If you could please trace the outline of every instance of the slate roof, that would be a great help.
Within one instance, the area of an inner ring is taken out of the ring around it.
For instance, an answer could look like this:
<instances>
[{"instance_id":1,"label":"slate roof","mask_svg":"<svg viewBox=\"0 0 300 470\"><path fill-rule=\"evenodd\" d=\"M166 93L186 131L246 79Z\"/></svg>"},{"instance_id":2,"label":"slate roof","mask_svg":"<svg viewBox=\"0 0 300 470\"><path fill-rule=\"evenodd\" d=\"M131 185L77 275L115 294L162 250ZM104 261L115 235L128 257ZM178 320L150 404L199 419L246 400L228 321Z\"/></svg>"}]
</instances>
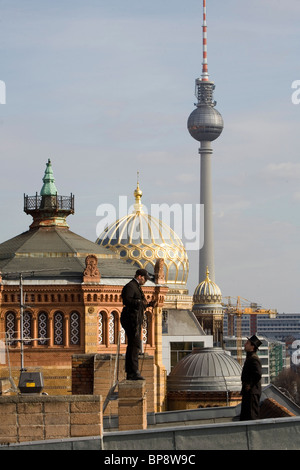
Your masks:
<instances>
[{"instance_id":1,"label":"slate roof","mask_svg":"<svg viewBox=\"0 0 300 470\"><path fill-rule=\"evenodd\" d=\"M137 268L128 264L117 255L112 253L95 243L78 235L66 228L56 227L38 227L40 228L30 230L18 235L0 244L0 271L4 277L5 273L17 273L27 271L31 271L35 272L29 277L36 279L57 279L76 280L82 282L82 277L85 266L85 259L88 254L95 254L98 258L98 267L100 271L102 281L106 278L124 278L128 279L132 278ZM9 279L17 279L19 275L10 274Z\"/></svg>"}]
</instances>

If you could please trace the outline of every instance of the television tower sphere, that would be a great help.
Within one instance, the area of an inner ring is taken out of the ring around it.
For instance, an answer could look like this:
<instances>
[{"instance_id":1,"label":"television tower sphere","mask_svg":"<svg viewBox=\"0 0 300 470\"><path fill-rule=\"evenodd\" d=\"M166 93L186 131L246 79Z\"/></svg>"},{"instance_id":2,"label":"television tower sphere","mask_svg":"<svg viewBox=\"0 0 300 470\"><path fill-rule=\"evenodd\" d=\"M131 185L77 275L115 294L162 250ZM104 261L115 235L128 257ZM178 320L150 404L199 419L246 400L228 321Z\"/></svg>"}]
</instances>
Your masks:
<instances>
[{"instance_id":1,"label":"television tower sphere","mask_svg":"<svg viewBox=\"0 0 300 470\"><path fill-rule=\"evenodd\" d=\"M219 137L222 132L224 126L223 119L221 115L213 106L206 104L200 104L189 116L187 124L188 130L191 135L195 140L200 141L213 141Z\"/></svg>"}]
</instances>

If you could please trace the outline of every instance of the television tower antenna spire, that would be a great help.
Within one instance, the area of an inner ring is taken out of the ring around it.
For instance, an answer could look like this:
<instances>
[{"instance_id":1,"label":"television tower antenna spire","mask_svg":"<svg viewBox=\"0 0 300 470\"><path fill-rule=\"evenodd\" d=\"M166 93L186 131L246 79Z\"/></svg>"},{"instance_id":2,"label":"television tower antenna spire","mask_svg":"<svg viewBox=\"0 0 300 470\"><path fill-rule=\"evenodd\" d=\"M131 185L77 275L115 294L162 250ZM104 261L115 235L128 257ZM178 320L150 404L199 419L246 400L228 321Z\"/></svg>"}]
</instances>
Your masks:
<instances>
[{"instance_id":1,"label":"television tower antenna spire","mask_svg":"<svg viewBox=\"0 0 300 470\"><path fill-rule=\"evenodd\" d=\"M203 19L202 34L203 52L202 73L202 81L209 81L208 67L207 56L207 33L206 12L206 0L203 0Z\"/></svg>"}]
</instances>

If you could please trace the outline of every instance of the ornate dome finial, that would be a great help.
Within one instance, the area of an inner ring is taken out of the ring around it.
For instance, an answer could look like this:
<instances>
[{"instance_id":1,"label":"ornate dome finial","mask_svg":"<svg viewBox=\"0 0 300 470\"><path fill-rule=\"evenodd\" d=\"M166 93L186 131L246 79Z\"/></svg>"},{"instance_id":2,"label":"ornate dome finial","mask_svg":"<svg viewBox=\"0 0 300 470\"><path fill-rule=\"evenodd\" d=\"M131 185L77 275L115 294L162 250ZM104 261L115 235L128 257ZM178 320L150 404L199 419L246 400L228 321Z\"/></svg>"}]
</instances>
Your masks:
<instances>
[{"instance_id":1,"label":"ornate dome finial","mask_svg":"<svg viewBox=\"0 0 300 470\"><path fill-rule=\"evenodd\" d=\"M41 196L54 196L56 195L58 191L55 185L55 181L54 177L50 158L49 158L47 163L46 164L46 168L45 173L43 179L43 185L41 190L40 193Z\"/></svg>"},{"instance_id":2,"label":"ornate dome finial","mask_svg":"<svg viewBox=\"0 0 300 470\"><path fill-rule=\"evenodd\" d=\"M135 201L135 205L134 206L135 212L143 212L141 200L143 193L139 186L139 171L137 171L137 186L134 192Z\"/></svg>"}]
</instances>

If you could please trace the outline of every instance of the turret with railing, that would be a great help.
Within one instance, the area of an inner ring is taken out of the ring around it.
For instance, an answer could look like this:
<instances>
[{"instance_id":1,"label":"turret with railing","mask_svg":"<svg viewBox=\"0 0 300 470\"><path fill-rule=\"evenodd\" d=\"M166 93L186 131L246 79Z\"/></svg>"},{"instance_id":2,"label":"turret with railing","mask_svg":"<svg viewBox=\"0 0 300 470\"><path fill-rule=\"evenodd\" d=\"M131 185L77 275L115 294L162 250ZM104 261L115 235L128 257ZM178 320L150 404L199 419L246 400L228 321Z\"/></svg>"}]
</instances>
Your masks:
<instances>
[{"instance_id":1,"label":"turret with railing","mask_svg":"<svg viewBox=\"0 0 300 470\"><path fill-rule=\"evenodd\" d=\"M46 166L46 171L43 180L44 183L39 195L36 191L36 196L29 196L24 194L24 212L32 216L34 218L30 228L34 228L44 226L48 227L53 226L68 227L66 220L67 216L74 213L74 195L66 196L62 196L58 194L54 181L53 173L50 159L49 159Z\"/></svg>"}]
</instances>

